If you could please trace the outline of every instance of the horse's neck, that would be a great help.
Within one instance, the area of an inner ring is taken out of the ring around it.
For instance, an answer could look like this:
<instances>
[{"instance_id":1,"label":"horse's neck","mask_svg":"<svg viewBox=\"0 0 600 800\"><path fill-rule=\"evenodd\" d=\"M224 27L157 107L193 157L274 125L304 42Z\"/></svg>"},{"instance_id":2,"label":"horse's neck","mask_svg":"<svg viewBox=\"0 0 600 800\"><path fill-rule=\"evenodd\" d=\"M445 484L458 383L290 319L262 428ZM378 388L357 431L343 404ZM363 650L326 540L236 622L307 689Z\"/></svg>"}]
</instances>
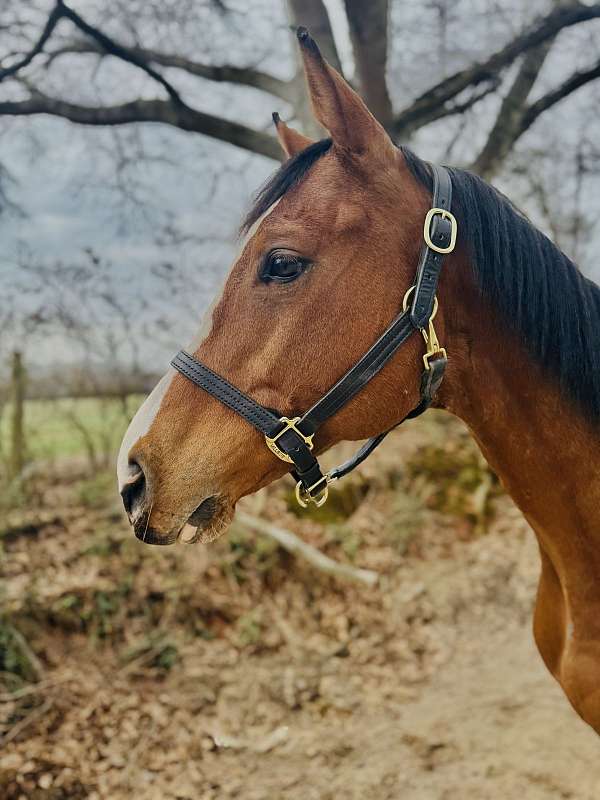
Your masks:
<instances>
[{"instance_id":1,"label":"horse's neck","mask_svg":"<svg viewBox=\"0 0 600 800\"><path fill-rule=\"evenodd\" d=\"M597 424L591 424L566 396L561 396L557 382L543 363L537 365L517 336L490 309L472 283L473 269L455 258L443 275L440 290L442 334L451 361L438 401L468 424L487 459L532 526L540 543L541 571L535 605L533 630L537 646L549 670L554 674L579 714L600 734L600 479L597 472L600 459L600 435Z\"/></svg>"},{"instance_id":2,"label":"horse's neck","mask_svg":"<svg viewBox=\"0 0 600 800\"><path fill-rule=\"evenodd\" d=\"M506 326L480 307L479 301L472 304L467 325L462 317L460 324L448 319L447 342L452 365L441 398L444 406L467 423L488 461L536 532L542 547L559 561L584 559L600 579L600 480L597 476L597 465L600 460L600 435L566 397L562 397L556 382L543 366L535 363L515 336L506 333Z\"/></svg>"}]
</instances>

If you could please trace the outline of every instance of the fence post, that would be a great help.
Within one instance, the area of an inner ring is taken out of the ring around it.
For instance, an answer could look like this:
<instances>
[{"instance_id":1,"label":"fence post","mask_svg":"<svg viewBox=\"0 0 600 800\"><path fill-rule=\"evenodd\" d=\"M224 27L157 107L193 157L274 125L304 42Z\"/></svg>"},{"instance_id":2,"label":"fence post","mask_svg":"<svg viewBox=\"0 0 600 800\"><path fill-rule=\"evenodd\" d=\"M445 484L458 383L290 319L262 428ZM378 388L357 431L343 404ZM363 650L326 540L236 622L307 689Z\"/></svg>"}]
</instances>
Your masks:
<instances>
[{"instance_id":1,"label":"fence post","mask_svg":"<svg viewBox=\"0 0 600 800\"><path fill-rule=\"evenodd\" d=\"M11 444L9 463L9 477L13 479L18 478L22 473L25 461L24 409L26 376L21 353L15 350L12 357L12 369L11 398L10 438Z\"/></svg>"}]
</instances>

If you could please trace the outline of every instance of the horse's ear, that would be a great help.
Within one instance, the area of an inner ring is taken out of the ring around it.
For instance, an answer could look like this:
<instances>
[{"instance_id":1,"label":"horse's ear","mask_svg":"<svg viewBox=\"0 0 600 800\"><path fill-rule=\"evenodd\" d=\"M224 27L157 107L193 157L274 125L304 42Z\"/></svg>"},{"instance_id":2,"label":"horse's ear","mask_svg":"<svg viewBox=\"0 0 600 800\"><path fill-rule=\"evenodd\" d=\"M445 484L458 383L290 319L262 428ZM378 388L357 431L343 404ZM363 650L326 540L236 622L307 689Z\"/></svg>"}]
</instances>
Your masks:
<instances>
[{"instance_id":1,"label":"horse's ear","mask_svg":"<svg viewBox=\"0 0 600 800\"><path fill-rule=\"evenodd\" d=\"M340 74L325 61L317 45L306 28L300 27L296 32L299 43L310 96L316 119L329 131L335 146L357 155L372 153L387 158L396 156L396 149L386 131L370 112L360 97L349 85Z\"/></svg>"},{"instance_id":2,"label":"horse's ear","mask_svg":"<svg viewBox=\"0 0 600 800\"><path fill-rule=\"evenodd\" d=\"M282 121L278 113L274 112L272 115L276 130L277 136L281 146L288 158L292 157L313 143L314 141L290 127Z\"/></svg>"}]
</instances>

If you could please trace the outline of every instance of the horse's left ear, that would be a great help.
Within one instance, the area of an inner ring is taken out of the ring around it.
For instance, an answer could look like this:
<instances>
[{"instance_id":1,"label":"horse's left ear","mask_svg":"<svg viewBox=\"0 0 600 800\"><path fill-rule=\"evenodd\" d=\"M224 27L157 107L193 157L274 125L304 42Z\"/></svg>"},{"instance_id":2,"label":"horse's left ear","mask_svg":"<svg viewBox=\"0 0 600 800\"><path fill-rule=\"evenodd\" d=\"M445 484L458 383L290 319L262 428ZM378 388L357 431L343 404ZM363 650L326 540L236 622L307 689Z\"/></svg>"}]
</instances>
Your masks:
<instances>
[{"instance_id":1,"label":"horse's left ear","mask_svg":"<svg viewBox=\"0 0 600 800\"><path fill-rule=\"evenodd\" d=\"M281 146L288 158L292 157L312 144L313 140L305 136L289 126L282 121L278 113L274 112L272 116L276 129L277 136Z\"/></svg>"},{"instance_id":2,"label":"horse's left ear","mask_svg":"<svg viewBox=\"0 0 600 800\"><path fill-rule=\"evenodd\" d=\"M329 132L336 147L356 155L374 154L385 160L396 157L397 151L386 131L370 112L360 97L349 85L340 74L325 61L317 45L306 28L300 27L296 32L299 43L310 96L315 117Z\"/></svg>"}]
</instances>

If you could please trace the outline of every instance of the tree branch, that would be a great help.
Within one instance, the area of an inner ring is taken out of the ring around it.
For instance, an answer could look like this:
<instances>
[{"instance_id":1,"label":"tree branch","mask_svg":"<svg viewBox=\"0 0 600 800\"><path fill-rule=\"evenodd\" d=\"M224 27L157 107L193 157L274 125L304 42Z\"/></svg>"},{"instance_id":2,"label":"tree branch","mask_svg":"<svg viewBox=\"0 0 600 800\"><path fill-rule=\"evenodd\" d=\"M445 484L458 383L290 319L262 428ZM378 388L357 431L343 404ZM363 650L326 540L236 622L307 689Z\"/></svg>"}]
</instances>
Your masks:
<instances>
[{"instance_id":1,"label":"tree branch","mask_svg":"<svg viewBox=\"0 0 600 800\"><path fill-rule=\"evenodd\" d=\"M29 65L37 55L41 53L63 15L63 10L58 2L50 14L47 20L43 30L37 42L30 52L10 67L0 69L0 82L7 77L15 75L19 71Z\"/></svg>"},{"instance_id":2,"label":"tree branch","mask_svg":"<svg viewBox=\"0 0 600 800\"><path fill-rule=\"evenodd\" d=\"M161 85L167 92L174 104L179 105L185 105L177 91L168 81L141 58L131 51L86 22L81 16L71 9L61 0L57 0L57 6L62 12L62 16L72 21L81 31L92 39L106 52L141 69Z\"/></svg>"},{"instance_id":3,"label":"tree branch","mask_svg":"<svg viewBox=\"0 0 600 800\"><path fill-rule=\"evenodd\" d=\"M434 120L453 112L447 112L446 103L470 86L497 81L499 73L519 56L553 38L560 30L588 20L600 17L600 2L587 5L577 2L568 6L560 8L537 20L518 36L491 56L487 61L478 63L459 71L440 82L419 97L396 117L393 126L393 132L396 138L406 138L417 129Z\"/></svg>"},{"instance_id":4,"label":"tree branch","mask_svg":"<svg viewBox=\"0 0 600 800\"><path fill-rule=\"evenodd\" d=\"M500 168L516 141L523 117L527 110L527 100L556 37L552 37L541 45L525 53L513 82L502 102L495 121L484 146L471 167L474 171L487 180L491 180ZM568 5L568 0L553 0L555 9Z\"/></svg>"},{"instance_id":5,"label":"tree branch","mask_svg":"<svg viewBox=\"0 0 600 800\"><path fill-rule=\"evenodd\" d=\"M393 134L393 138L397 140L409 135L415 130L445 117L462 114L471 108L484 98L497 90L501 83L501 79L499 75L491 77L477 91L474 86L473 92L464 99L453 99L453 101L437 107L433 106L427 112L419 116L418 123L411 127L401 135ZM393 132L397 129L393 124Z\"/></svg>"},{"instance_id":6,"label":"tree branch","mask_svg":"<svg viewBox=\"0 0 600 800\"><path fill-rule=\"evenodd\" d=\"M390 130L393 120L393 110L386 82L388 14L388 0L372 0L366 4L363 0L344 0L349 25L358 77L362 96L369 108L386 129Z\"/></svg>"},{"instance_id":7,"label":"tree branch","mask_svg":"<svg viewBox=\"0 0 600 800\"><path fill-rule=\"evenodd\" d=\"M203 134L273 159L281 160L281 151L277 140L264 132L257 131L244 125L193 109L186 105L176 106L168 100L138 100L118 105L105 107L89 107L70 103L43 95L37 91L25 100L0 102L0 115L24 116L39 114L47 114L66 119L75 123L94 126L107 126L146 122L169 124L180 129Z\"/></svg>"},{"instance_id":8,"label":"tree branch","mask_svg":"<svg viewBox=\"0 0 600 800\"><path fill-rule=\"evenodd\" d=\"M372 588L379 579L379 574L371 570L357 568L337 562L325 555L321 551L305 542L289 530L282 528L262 519L241 511L237 511L236 518L242 525L258 533L274 539L282 547L292 554L301 556L314 567L324 573L334 576L361 582Z\"/></svg>"},{"instance_id":9,"label":"tree branch","mask_svg":"<svg viewBox=\"0 0 600 800\"><path fill-rule=\"evenodd\" d=\"M233 83L258 89L264 91L287 101L291 101L293 93L291 82L282 80L262 71L247 67L239 67L227 65L210 65L195 61L182 56L160 52L155 50L137 47L127 48L120 46L133 56L145 61L169 68L179 69L195 76L218 82L224 82ZM84 54L93 53L101 55L106 53L105 49L92 43L83 42L74 42L49 53L48 60L50 62L63 55L70 54Z\"/></svg>"},{"instance_id":10,"label":"tree branch","mask_svg":"<svg viewBox=\"0 0 600 800\"><path fill-rule=\"evenodd\" d=\"M515 139L522 135L535 121L540 115L558 102L586 84L596 79L600 78L600 61L590 69L576 72L567 80L555 89L549 92L530 105L527 110L522 119L518 134Z\"/></svg>"},{"instance_id":11,"label":"tree branch","mask_svg":"<svg viewBox=\"0 0 600 800\"><path fill-rule=\"evenodd\" d=\"M471 169L487 180L491 180L507 157L518 135L522 119L527 109L527 99L551 46L551 42L548 42L528 52L524 57L517 74L508 92L502 102L494 124L484 146L472 165Z\"/></svg>"},{"instance_id":12,"label":"tree branch","mask_svg":"<svg viewBox=\"0 0 600 800\"><path fill-rule=\"evenodd\" d=\"M120 44L89 24L61 0L57 0L57 4L50 16L36 45L30 53L16 64L4 71L5 75L15 76L19 70L31 62L36 55L41 53L57 23L62 18L69 19L74 25L93 41L92 51L110 54L141 69L165 89L171 101L153 100L139 100L109 107L90 107L74 104L44 95L36 89L30 88L31 96L25 100L0 102L0 115L21 115L48 114L86 125L119 125L140 122L158 122L172 125L181 129L204 134L279 161L281 157L280 148L275 138L241 124L193 109L184 103L176 89L161 75L146 62L145 51L129 48ZM221 79L225 81L227 73L221 71ZM196 65L198 75L202 70L202 65ZM171 65L175 66L176 57L171 57ZM170 57L164 56L166 62Z\"/></svg>"},{"instance_id":13,"label":"tree branch","mask_svg":"<svg viewBox=\"0 0 600 800\"><path fill-rule=\"evenodd\" d=\"M96 28L87 23L84 19L61 0L57 0L56 4L49 16L39 39L33 49L19 61L11 66L0 71L0 81L9 76L14 76L22 69L31 63L36 56L42 52L61 18L69 19L76 27L93 40L102 51L109 53L141 69L162 86L167 92L174 104L179 105L185 105L176 89L159 73L147 64L143 59Z\"/></svg>"}]
</instances>

